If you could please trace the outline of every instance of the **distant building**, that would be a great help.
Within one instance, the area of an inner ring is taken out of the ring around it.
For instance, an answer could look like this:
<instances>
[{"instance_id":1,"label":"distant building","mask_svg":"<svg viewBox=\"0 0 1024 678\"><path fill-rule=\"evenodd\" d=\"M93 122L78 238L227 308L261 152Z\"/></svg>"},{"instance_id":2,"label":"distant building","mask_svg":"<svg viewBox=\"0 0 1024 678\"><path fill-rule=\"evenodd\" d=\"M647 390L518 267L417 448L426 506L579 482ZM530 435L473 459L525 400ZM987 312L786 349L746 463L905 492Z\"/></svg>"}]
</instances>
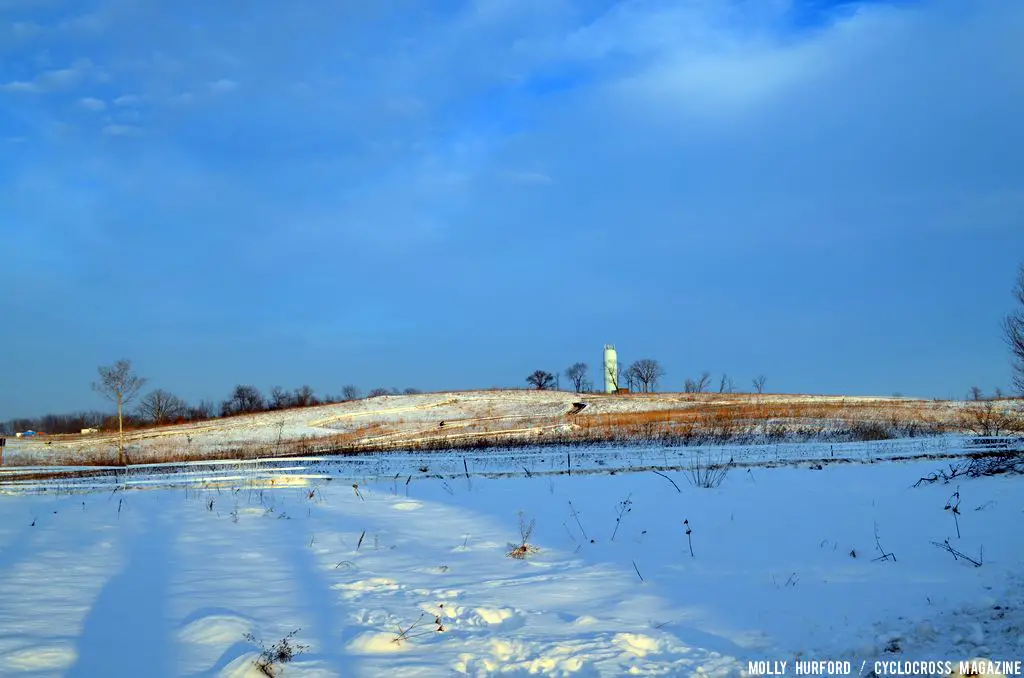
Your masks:
<instances>
[{"instance_id":1,"label":"distant building","mask_svg":"<svg viewBox=\"0 0 1024 678\"><path fill-rule=\"evenodd\" d=\"M96 428L84 428L82 429L81 430L81 434L91 434L98 433L100 429Z\"/></svg>"}]
</instances>

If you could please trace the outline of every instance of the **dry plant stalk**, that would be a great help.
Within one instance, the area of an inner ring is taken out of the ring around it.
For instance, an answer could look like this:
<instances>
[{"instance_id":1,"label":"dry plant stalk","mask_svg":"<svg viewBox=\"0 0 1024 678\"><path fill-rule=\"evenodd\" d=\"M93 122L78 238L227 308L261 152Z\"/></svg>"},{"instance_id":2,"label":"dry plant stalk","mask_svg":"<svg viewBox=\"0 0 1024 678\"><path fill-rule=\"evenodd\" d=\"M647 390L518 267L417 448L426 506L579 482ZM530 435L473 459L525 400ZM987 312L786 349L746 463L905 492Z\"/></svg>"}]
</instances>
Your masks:
<instances>
[{"instance_id":1,"label":"dry plant stalk","mask_svg":"<svg viewBox=\"0 0 1024 678\"><path fill-rule=\"evenodd\" d=\"M520 543L507 553L508 557L521 560L539 551L539 548L529 543L529 540L535 527L536 519L531 519L527 522L524 512L520 510L519 517Z\"/></svg>"}]
</instances>

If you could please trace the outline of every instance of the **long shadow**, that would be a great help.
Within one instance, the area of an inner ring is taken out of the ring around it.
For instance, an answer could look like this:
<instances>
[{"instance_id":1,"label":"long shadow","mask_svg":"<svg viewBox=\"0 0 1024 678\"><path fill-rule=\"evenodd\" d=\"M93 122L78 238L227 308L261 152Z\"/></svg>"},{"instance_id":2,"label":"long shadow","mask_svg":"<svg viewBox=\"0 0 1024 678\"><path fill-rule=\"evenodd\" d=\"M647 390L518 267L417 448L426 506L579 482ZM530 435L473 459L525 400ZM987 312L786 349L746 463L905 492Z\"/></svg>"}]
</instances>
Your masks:
<instances>
[{"instance_id":1,"label":"long shadow","mask_svg":"<svg viewBox=\"0 0 1024 678\"><path fill-rule=\"evenodd\" d=\"M310 549L308 538L315 536L307 522L307 529L297 529L289 530L291 539L295 545L290 551L293 558L292 564L298 575L296 579L300 594L311 615L314 628L310 630L318 643L320 656L339 676L351 673L356 662L355 658L344 654L344 630L346 626L342 616L337 593L331 589L329 581Z\"/></svg>"},{"instance_id":2,"label":"long shadow","mask_svg":"<svg viewBox=\"0 0 1024 678\"><path fill-rule=\"evenodd\" d=\"M89 678L123 676L169 677L175 674L172 627L168 611L169 584L171 579L172 557L171 544L175 541L177 528L164 520L149 520L143 533L124 536L131 541L126 564L122 571L107 582L84 621L77 648L78 660L66 675L70 678Z\"/></svg>"}]
</instances>

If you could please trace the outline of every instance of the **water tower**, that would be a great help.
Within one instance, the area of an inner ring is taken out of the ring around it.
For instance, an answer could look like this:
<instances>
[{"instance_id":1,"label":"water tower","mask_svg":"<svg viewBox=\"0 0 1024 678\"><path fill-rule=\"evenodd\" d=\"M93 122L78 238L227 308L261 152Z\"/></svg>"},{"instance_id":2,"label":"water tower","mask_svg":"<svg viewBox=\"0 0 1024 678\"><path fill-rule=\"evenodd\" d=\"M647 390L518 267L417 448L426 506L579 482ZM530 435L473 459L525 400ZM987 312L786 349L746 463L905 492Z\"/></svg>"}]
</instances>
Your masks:
<instances>
[{"instance_id":1,"label":"water tower","mask_svg":"<svg viewBox=\"0 0 1024 678\"><path fill-rule=\"evenodd\" d=\"M607 393L614 393L618 387L618 376L617 353L614 345L607 343L604 347L604 359L603 363L604 369L604 391Z\"/></svg>"}]
</instances>

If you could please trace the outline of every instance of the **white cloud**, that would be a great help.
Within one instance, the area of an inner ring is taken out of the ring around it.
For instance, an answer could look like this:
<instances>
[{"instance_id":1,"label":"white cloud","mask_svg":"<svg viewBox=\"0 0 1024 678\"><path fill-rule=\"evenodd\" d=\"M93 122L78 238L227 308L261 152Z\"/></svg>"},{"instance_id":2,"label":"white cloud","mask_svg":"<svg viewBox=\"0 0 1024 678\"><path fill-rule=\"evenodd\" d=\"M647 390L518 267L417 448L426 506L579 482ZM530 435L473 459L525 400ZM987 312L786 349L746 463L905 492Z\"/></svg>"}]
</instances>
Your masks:
<instances>
[{"instance_id":1,"label":"white cloud","mask_svg":"<svg viewBox=\"0 0 1024 678\"><path fill-rule=\"evenodd\" d=\"M114 99L113 104L119 107L130 107L138 105L141 101L140 97L130 94L128 95L121 95Z\"/></svg>"},{"instance_id":2,"label":"white cloud","mask_svg":"<svg viewBox=\"0 0 1024 678\"><path fill-rule=\"evenodd\" d=\"M37 93L43 91L43 88L34 82L20 81L12 81L0 86L0 90L12 92L18 92Z\"/></svg>"},{"instance_id":3,"label":"white cloud","mask_svg":"<svg viewBox=\"0 0 1024 678\"><path fill-rule=\"evenodd\" d=\"M42 28L37 24L30 22L15 22L7 23L0 20L0 62L10 60L10 55L15 54L29 46L35 46L32 42L43 33Z\"/></svg>"},{"instance_id":4,"label":"white cloud","mask_svg":"<svg viewBox=\"0 0 1024 678\"><path fill-rule=\"evenodd\" d=\"M78 100L80 106L89 110L99 112L105 110L107 107L106 103L102 100L94 97L85 97Z\"/></svg>"},{"instance_id":5,"label":"white cloud","mask_svg":"<svg viewBox=\"0 0 1024 678\"><path fill-rule=\"evenodd\" d=\"M0 87L3 91L12 91L38 93L49 92L72 89L83 81L90 75L95 75L97 80L102 80L104 76L103 72L95 71L92 61L86 59L79 59L69 67L44 71L30 81L19 80L10 82Z\"/></svg>"},{"instance_id":6,"label":"white cloud","mask_svg":"<svg viewBox=\"0 0 1024 678\"><path fill-rule=\"evenodd\" d=\"M134 136L140 136L143 130L139 127L134 125L120 124L111 124L106 126L102 130L103 134L107 136L119 137Z\"/></svg>"},{"instance_id":7,"label":"white cloud","mask_svg":"<svg viewBox=\"0 0 1024 678\"><path fill-rule=\"evenodd\" d=\"M46 90L54 90L69 89L80 83L93 68L93 63L88 59L79 59L71 66L66 68L50 70L40 74L35 81Z\"/></svg>"},{"instance_id":8,"label":"white cloud","mask_svg":"<svg viewBox=\"0 0 1024 678\"><path fill-rule=\"evenodd\" d=\"M236 90L239 86L239 82L229 79L223 78L216 81L209 83L209 90L216 92L228 92Z\"/></svg>"}]
</instances>

